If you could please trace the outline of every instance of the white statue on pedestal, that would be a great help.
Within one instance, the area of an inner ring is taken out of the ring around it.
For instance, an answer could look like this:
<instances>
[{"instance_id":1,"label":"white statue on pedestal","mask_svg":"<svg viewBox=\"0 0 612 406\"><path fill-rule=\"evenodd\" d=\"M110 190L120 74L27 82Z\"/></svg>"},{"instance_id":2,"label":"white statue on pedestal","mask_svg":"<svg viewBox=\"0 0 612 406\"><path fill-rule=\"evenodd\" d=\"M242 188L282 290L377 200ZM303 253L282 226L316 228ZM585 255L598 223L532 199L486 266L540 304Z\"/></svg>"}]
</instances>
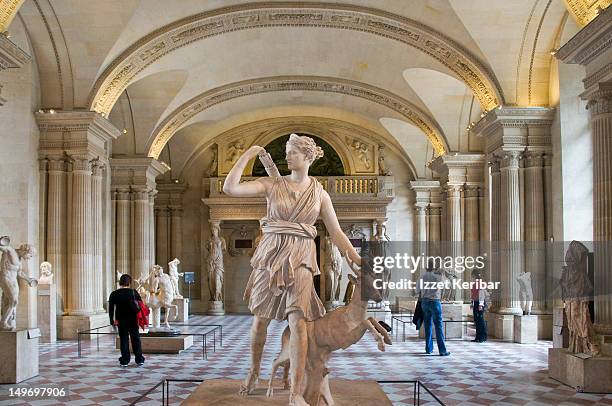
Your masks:
<instances>
[{"instance_id":1,"label":"white statue on pedestal","mask_svg":"<svg viewBox=\"0 0 612 406\"><path fill-rule=\"evenodd\" d=\"M169 274L171 278L174 289L174 294L176 299L181 299L184 297L180 294L179 287L179 276L183 276L185 273L178 273L178 266L180 262L178 258L174 258L168 265Z\"/></svg>"},{"instance_id":2,"label":"white statue on pedestal","mask_svg":"<svg viewBox=\"0 0 612 406\"><path fill-rule=\"evenodd\" d=\"M278 176L271 164L264 164L267 173L273 175L252 181L240 182L241 176L250 160L265 152L261 146L252 146L238 159L225 180L223 190L226 195L234 197L265 197L267 202L267 215L259 221L264 234L251 260L252 271L245 290L245 299L255 317L251 331L251 367L240 389L242 395L251 394L256 388L269 323L271 319L288 320L290 335L288 342L291 375L290 404L297 406L305 406L306 382L313 382L324 377L312 375L312 370L307 371L307 353L312 342L306 322L317 320L325 315L325 309L314 288L313 275L319 275L315 241L317 230L314 225L320 215L333 242L354 263L361 266L361 259L340 227L329 195L315 178L308 176L308 170L314 160L323 156L323 151L312 138L291 134L286 145L286 161L291 174L286 176ZM337 335L345 335L351 331L340 330Z\"/></svg>"},{"instance_id":3,"label":"white statue on pedestal","mask_svg":"<svg viewBox=\"0 0 612 406\"><path fill-rule=\"evenodd\" d=\"M220 229L219 224L215 223L211 223L211 237L208 246L208 283L211 302L221 302L223 299L223 289L224 271L223 252L227 250L227 245L224 239L219 235Z\"/></svg>"},{"instance_id":4,"label":"white statue on pedestal","mask_svg":"<svg viewBox=\"0 0 612 406\"><path fill-rule=\"evenodd\" d=\"M533 295L531 279L531 272L525 272L520 274L517 278L519 285L519 297L523 314L524 315L530 315L532 307L533 299Z\"/></svg>"},{"instance_id":5,"label":"white statue on pedestal","mask_svg":"<svg viewBox=\"0 0 612 406\"><path fill-rule=\"evenodd\" d=\"M50 285L53 283L53 279L52 264L48 262L45 261L40 264L39 272L40 270L39 284L46 284Z\"/></svg>"},{"instance_id":6,"label":"white statue on pedestal","mask_svg":"<svg viewBox=\"0 0 612 406\"><path fill-rule=\"evenodd\" d=\"M151 310L151 322L152 326L150 331L166 331L171 330L169 323L170 309L174 309L174 316L173 320L176 320L178 313L178 307L173 304L174 296L174 288L170 276L164 273L162 267L158 265L154 265L151 270L148 276L148 280L141 286L144 296L139 292L145 303ZM165 328L161 329L161 307L166 308Z\"/></svg>"},{"instance_id":7,"label":"white statue on pedestal","mask_svg":"<svg viewBox=\"0 0 612 406\"><path fill-rule=\"evenodd\" d=\"M36 279L30 278L22 271L22 260L29 260L36 252L35 248L31 245L27 244L23 244L16 250L10 246L10 239L8 236L0 237L0 251L2 254L0 261L0 288L2 291L2 304L0 322L0 330L5 331L10 331L16 329L16 310L18 302L19 292L19 286L18 279L22 279L31 287L36 287L38 283Z\"/></svg>"}]
</instances>

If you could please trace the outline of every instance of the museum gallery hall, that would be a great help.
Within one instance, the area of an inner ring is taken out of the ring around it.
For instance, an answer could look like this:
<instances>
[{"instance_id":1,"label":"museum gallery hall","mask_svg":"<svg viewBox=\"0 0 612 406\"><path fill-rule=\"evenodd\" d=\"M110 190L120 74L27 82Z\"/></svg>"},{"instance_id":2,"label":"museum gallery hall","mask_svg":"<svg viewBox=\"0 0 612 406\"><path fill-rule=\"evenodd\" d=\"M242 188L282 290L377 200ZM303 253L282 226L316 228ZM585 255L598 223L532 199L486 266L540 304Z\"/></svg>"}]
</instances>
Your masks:
<instances>
[{"instance_id":1,"label":"museum gallery hall","mask_svg":"<svg viewBox=\"0 0 612 406\"><path fill-rule=\"evenodd\" d=\"M612 15L611 0L172 0L0 0L0 405L133 405L612 405Z\"/></svg>"}]
</instances>

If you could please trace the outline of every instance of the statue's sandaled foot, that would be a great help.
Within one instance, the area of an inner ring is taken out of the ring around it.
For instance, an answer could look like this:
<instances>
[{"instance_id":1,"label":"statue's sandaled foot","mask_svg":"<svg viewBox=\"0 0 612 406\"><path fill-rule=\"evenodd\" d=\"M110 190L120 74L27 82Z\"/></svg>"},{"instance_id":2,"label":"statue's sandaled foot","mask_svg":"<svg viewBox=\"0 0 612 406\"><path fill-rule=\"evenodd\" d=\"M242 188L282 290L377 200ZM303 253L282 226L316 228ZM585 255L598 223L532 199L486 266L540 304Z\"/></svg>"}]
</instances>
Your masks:
<instances>
[{"instance_id":1,"label":"statue's sandaled foot","mask_svg":"<svg viewBox=\"0 0 612 406\"><path fill-rule=\"evenodd\" d=\"M245 396L250 394L256 389L258 378L258 374L252 371L249 371L249 372L243 383L241 384L239 393L241 396Z\"/></svg>"},{"instance_id":2,"label":"statue's sandaled foot","mask_svg":"<svg viewBox=\"0 0 612 406\"><path fill-rule=\"evenodd\" d=\"M309 406L308 404L300 394L290 394L289 406Z\"/></svg>"}]
</instances>

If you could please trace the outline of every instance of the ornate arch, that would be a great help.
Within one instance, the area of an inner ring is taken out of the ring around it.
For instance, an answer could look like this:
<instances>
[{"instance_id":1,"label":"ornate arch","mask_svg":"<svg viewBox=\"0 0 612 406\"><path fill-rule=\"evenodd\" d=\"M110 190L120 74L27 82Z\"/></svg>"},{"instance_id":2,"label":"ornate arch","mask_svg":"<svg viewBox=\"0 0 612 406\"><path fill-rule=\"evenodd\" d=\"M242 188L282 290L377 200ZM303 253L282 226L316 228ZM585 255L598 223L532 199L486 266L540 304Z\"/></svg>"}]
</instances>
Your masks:
<instances>
[{"instance_id":1,"label":"ornate arch","mask_svg":"<svg viewBox=\"0 0 612 406\"><path fill-rule=\"evenodd\" d=\"M316 3L262 2L222 8L188 17L165 26L140 39L121 54L107 67L94 84L90 97L90 109L108 116L119 96L142 70L166 54L196 41L239 30L283 26L346 29L365 32L400 42L417 49L433 57L461 78L476 96L484 110L490 110L503 102L503 94L494 74L467 50L449 38L427 26L410 19L380 10L358 6L327 3Z\"/></svg>"},{"instance_id":2,"label":"ornate arch","mask_svg":"<svg viewBox=\"0 0 612 406\"><path fill-rule=\"evenodd\" d=\"M418 107L406 100L385 90L358 82L334 78L309 76L268 77L238 82L210 90L189 100L171 113L158 126L153 132L148 153L150 157L158 158L167 143L178 129L195 115L215 105L235 98L262 93L285 91L312 91L338 93L354 96L374 102L389 108L404 116L407 120L423 131L433 146L436 155L444 155L448 150L448 145L442 131L434 120Z\"/></svg>"}]
</instances>

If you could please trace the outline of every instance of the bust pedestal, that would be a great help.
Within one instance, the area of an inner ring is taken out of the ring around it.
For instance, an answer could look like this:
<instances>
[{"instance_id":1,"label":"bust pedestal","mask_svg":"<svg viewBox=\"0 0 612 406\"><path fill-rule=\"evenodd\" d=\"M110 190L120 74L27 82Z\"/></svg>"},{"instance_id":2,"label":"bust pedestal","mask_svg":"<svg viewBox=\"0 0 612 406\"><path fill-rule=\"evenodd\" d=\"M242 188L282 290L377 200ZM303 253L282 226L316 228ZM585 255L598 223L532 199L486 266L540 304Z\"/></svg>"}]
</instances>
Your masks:
<instances>
[{"instance_id":1,"label":"bust pedestal","mask_svg":"<svg viewBox=\"0 0 612 406\"><path fill-rule=\"evenodd\" d=\"M178 315L176 321L179 322L187 322L189 317L189 299L181 297L182 298L176 298L173 300L173 304L177 306L177 313Z\"/></svg>"},{"instance_id":2,"label":"bust pedestal","mask_svg":"<svg viewBox=\"0 0 612 406\"><path fill-rule=\"evenodd\" d=\"M0 331L0 363L0 384L15 384L31 378L38 375L39 371L39 341L40 331L36 327L35 329L22 329L14 331Z\"/></svg>"},{"instance_id":3,"label":"bust pedestal","mask_svg":"<svg viewBox=\"0 0 612 406\"><path fill-rule=\"evenodd\" d=\"M52 284L38 284L38 300L37 315L39 327L41 334L40 340L43 342L56 342L57 338L56 313L56 285Z\"/></svg>"},{"instance_id":4,"label":"bust pedestal","mask_svg":"<svg viewBox=\"0 0 612 406\"><path fill-rule=\"evenodd\" d=\"M514 337L514 343L529 344L537 343L538 335L538 317L535 315L514 315L514 329L513 333Z\"/></svg>"}]
</instances>

